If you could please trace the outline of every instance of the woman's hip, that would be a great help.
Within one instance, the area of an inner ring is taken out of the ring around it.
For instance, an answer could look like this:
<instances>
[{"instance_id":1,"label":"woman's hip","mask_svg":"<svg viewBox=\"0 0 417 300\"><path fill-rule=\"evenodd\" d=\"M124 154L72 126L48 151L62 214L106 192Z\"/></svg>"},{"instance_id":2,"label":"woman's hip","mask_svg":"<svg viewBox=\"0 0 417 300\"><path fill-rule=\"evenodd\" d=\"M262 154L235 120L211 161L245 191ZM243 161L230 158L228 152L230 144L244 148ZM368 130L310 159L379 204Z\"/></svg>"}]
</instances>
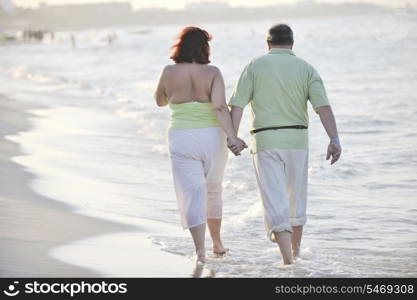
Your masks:
<instances>
[{"instance_id":1,"label":"woman's hip","mask_svg":"<svg viewBox=\"0 0 417 300\"><path fill-rule=\"evenodd\" d=\"M205 127L207 128L183 129L169 130L167 134L169 152L172 156L176 154L200 159L203 157L219 154L227 150L226 136L221 127Z\"/></svg>"}]
</instances>

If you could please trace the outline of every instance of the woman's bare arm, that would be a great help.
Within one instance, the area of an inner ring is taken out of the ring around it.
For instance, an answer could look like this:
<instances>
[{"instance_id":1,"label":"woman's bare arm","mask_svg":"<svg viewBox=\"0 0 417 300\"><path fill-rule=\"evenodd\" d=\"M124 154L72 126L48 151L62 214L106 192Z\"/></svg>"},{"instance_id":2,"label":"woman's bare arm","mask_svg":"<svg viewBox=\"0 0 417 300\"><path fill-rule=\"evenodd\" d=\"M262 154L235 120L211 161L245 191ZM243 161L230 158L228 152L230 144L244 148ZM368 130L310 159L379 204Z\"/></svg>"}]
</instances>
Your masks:
<instances>
[{"instance_id":1,"label":"woman's bare arm","mask_svg":"<svg viewBox=\"0 0 417 300\"><path fill-rule=\"evenodd\" d=\"M217 69L213 81L211 95L211 99L213 106L215 112L218 120L226 134L228 139L228 144L230 145L230 149L236 154L239 154L241 150L246 146L244 142L237 138L236 132L234 128L228 107L226 103L225 96L225 87L223 78L221 72Z\"/></svg>"},{"instance_id":2,"label":"woman's bare arm","mask_svg":"<svg viewBox=\"0 0 417 300\"><path fill-rule=\"evenodd\" d=\"M157 106L162 107L167 105L168 103L167 96L165 90L165 84L166 70L167 68L165 67L162 71L158 82L157 87L154 94L154 98L156 101Z\"/></svg>"}]
</instances>

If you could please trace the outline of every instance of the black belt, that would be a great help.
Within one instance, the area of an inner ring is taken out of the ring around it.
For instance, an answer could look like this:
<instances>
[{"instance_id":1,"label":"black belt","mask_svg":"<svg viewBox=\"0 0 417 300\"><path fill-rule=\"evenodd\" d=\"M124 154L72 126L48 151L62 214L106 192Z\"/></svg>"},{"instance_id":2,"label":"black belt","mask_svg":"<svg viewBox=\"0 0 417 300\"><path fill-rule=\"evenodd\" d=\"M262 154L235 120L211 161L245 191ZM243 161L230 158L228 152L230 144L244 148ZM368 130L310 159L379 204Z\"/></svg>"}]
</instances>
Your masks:
<instances>
[{"instance_id":1,"label":"black belt","mask_svg":"<svg viewBox=\"0 0 417 300\"><path fill-rule=\"evenodd\" d=\"M283 126L271 127L267 127L255 129L250 131L251 134L254 134L258 132L268 130L285 129L293 128L296 129L307 129L308 127L309 126L299 125L292 125L290 126Z\"/></svg>"}]
</instances>

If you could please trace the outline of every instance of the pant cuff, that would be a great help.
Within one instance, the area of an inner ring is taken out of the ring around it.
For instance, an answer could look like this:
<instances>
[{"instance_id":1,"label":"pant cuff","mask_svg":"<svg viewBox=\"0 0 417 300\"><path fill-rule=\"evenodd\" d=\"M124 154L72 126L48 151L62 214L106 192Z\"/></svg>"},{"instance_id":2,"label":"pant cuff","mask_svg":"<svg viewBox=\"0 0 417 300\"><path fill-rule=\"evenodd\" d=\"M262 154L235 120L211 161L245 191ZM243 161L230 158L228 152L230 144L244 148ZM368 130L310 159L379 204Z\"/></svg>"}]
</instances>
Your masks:
<instances>
[{"instance_id":1,"label":"pant cuff","mask_svg":"<svg viewBox=\"0 0 417 300\"><path fill-rule=\"evenodd\" d=\"M307 217L303 217L299 218L290 218L290 222L291 226L298 226L305 225L307 221Z\"/></svg>"},{"instance_id":2,"label":"pant cuff","mask_svg":"<svg viewBox=\"0 0 417 300\"><path fill-rule=\"evenodd\" d=\"M286 225L277 225L270 228L267 234L267 236L270 241L275 243L276 242L274 233L282 232L283 231L287 231L291 233L294 232L289 224L284 224Z\"/></svg>"}]
</instances>

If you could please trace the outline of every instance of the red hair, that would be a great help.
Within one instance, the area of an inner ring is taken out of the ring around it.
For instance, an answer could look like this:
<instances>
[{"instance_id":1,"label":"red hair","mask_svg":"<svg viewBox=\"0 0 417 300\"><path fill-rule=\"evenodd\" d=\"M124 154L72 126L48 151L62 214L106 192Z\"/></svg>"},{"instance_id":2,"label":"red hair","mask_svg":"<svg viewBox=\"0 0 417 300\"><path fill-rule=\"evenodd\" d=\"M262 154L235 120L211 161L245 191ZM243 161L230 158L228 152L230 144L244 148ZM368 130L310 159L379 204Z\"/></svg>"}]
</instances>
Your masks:
<instances>
[{"instance_id":1,"label":"red hair","mask_svg":"<svg viewBox=\"0 0 417 300\"><path fill-rule=\"evenodd\" d=\"M176 63L189 62L194 62L202 64L206 64L210 63L209 57L210 53L209 42L211 40L212 36L206 31L197 27L185 27L179 34L176 42L172 47L171 59L173 59Z\"/></svg>"}]
</instances>

